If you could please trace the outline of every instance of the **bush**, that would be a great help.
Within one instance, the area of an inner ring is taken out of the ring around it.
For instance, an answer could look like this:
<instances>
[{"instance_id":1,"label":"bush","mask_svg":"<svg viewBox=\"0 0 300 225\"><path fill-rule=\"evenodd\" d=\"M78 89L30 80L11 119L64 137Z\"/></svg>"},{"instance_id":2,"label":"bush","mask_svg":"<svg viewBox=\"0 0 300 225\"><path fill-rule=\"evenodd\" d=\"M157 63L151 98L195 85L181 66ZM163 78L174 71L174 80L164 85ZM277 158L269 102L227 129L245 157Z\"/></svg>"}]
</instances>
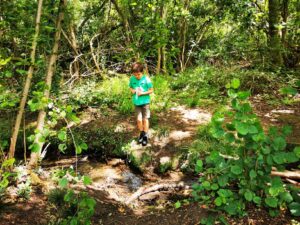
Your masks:
<instances>
[{"instance_id":1,"label":"bush","mask_svg":"<svg viewBox=\"0 0 300 225\"><path fill-rule=\"evenodd\" d=\"M274 95L274 91L277 92L279 88L285 86L287 82L294 79L297 75L292 71L286 71L284 72L288 78L284 79L281 73L268 72L259 70L258 69L244 70L238 67L222 67L218 68L208 65L204 65L191 69L189 69L182 73L176 75L170 84L170 88L177 93L174 98L179 99L180 102L191 107L213 105L219 102L223 102L226 98L226 91L225 87L227 83L234 78L239 79L241 88L250 90L252 94L269 94Z\"/></svg>"},{"instance_id":2,"label":"bush","mask_svg":"<svg viewBox=\"0 0 300 225\"><path fill-rule=\"evenodd\" d=\"M128 86L129 81L127 76L122 77L116 77L107 79L100 83L98 83L95 81L88 81L84 84L79 86L79 85L72 89L72 92L68 93L68 101L74 103L72 104L78 105L82 107L91 106L96 106L103 109L108 107L116 110L123 114L128 114L133 112L133 106L130 92Z\"/></svg>"},{"instance_id":3,"label":"bush","mask_svg":"<svg viewBox=\"0 0 300 225\"><path fill-rule=\"evenodd\" d=\"M285 169L286 164L298 162L300 155L300 148L296 147L293 151L287 151L285 138L291 131L290 127L285 127L281 130L271 127L268 134L265 133L256 115L252 113L252 109L247 99L250 95L249 91L245 92L237 90L240 85L240 81L236 79L227 86L228 90L228 94L231 99L231 109L227 111L214 114L210 131L217 140L224 141L228 147L232 149L234 155L222 156L217 149L213 151L206 157L204 161L198 160L196 166L196 172L204 174L199 179L200 184L195 184L193 194L195 199L209 205L215 209L227 212L230 215L245 215L246 205L250 203L254 204L258 207L264 206L268 208L271 215L275 215L279 212L278 208L288 206L295 207L294 199L287 186L282 182L281 177L272 177L271 174L272 167L276 167L279 171Z\"/></svg>"},{"instance_id":4,"label":"bush","mask_svg":"<svg viewBox=\"0 0 300 225\"><path fill-rule=\"evenodd\" d=\"M187 148L183 148L182 151L184 152L182 155L181 161L185 161L184 162L181 167L181 169L185 171L194 172L196 163L198 159L203 157L211 152L216 149L217 149L224 154L228 154L227 153L224 142L219 140L216 140L209 132L210 127L213 125L209 124L207 125L201 126L198 128L197 137L195 141L189 146Z\"/></svg>"},{"instance_id":5,"label":"bush","mask_svg":"<svg viewBox=\"0 0 300 225\"><path fill-rule=\"evenodd\" d=\"M151 96L151 102L152 100L151 107L151 108L153 111L160 112L160 111L168 109L171 105L172 95L171 90L169 86L170 80L171 77L158 75L152 78L151 77L154 88L154 92Z\"/></svg>"},{"instance_id":6,"label":"bush","mask_svg":"<svg viewBox=\"0 0 300 225\"><path fill-rule=\"evenodd\" d=\"M56 216L55 221L51 221L55 224L59 224L63 225L74 224L80 225L91 224L91 217L93 216L96 203L96 201L85 192L79 192L74 190L69 186L73 183L81 182L85 185L91 184L90 178L85 176L78 176L72 168L66 170L61 170L55 171L55 174L53 175L53 179L58 182L59 188L52 190L49 194L49 202L52 203L57 212Z\"/></svg>"},{"instance_id":7,"label":"bush","mask_svg":"<svg viewBox=\"0 0 300 225\"><path fill-rule=\"evenodd\" d=\"M15 161L15 159L14 158L6 160L4 158L3 160L0 154L1 165L0 170L0 203L1 201L3 196L4 196L6 189L8 186L10 182L10 177L14 176L14 174L10 172L10 167L12 167ZM1 150L0 153L3 153Z\"/></svg>"}]
</instances>

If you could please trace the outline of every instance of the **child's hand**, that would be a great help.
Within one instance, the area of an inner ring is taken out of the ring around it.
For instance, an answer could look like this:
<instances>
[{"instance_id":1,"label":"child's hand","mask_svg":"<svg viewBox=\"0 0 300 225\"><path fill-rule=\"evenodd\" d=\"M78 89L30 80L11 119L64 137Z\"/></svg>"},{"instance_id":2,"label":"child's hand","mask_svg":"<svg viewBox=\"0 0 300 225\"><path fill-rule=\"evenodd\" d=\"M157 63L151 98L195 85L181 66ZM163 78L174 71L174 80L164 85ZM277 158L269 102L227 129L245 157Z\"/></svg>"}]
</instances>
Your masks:
<instances>
[{"instance_id":1,"label":"child's hand","mask_svg":"<svg viewBox=\"0 0 300 225\"><path fill-rule=\"evenodd\" d=\"M144 95L143 94L143 92L141 91L139 91L137 92L138 96Z\"/></svg>"},{"instance_id":2,"label":"child's hand","mask_svg":"<svg viewBox=\"0 0 300 225\"><path fill-rule=\"evenodd\" d=\"M136 91L137 95L140 96L144 93L143 92L141 88L137 88Z\"/></svg>"}]
</instances>

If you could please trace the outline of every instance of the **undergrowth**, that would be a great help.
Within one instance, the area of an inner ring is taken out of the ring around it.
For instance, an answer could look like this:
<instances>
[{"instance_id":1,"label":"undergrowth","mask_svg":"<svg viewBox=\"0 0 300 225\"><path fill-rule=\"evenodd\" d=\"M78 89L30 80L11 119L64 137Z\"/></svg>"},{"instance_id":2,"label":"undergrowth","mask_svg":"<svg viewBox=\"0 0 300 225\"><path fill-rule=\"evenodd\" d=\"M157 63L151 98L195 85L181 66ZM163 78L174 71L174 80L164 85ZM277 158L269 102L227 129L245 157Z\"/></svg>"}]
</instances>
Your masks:
<instances>
[{"instance_id":1,"label":"undergrowth","mask_svg":"<svg viewBox=\"0 0 300 225\"><path fill-rule=\"evenodd\" d=\"M253 204L257 207L266 207L269 211L270 215L277 216L282 208L289 208L292 214L296 216L300 216L299 190L290 185L285 184L280 177L271 176L272 169L275 168L280 171L284 170L287 164L299 162L300 154L300 147L295 147L292 151L287 149L286 136L291 133L291 127L286 127L279 129L275 127L271 127L267 133L263 129L257 116L252 112L252 108L247 100L250 95L250 91L238 91L240 84L239 79L234 79L231 83L226 85L231 102L231 108L225 111L214 113L209 131L213 138L220 142L225 144L226 148L232 150L226 155L221 154L220 148L216 148L207 155L204 160L197 159L195 171L201 174L199 182L193 185L193 195L196 200L201 202L206 205L211 209L219 211L224 211L228 214L234 216L243 216L247 215L247 206Z\"/></svg>"},{"instance_id":2,"label":"undergrowth","mask_svg":"<svg viewBox=\"0 0 300 225\"><path fill-rule=\"evenodd\" d=\"M151 96L151 111L156 112L167 110L175 104L183 104L192 107L200 106L214 109L220 105L225 103L227 99L225 85L234 78L238 78L241 84L241 88L249 90L253 94L260 94L267 99L271 99L274 94L280 94L279 90L287 85L294 85L299 75L293 71L284 71L284 75L280 72L270 72L262 71L257 69L247 70L236 67L215 67L208 65L202 65L195 68L189 69L181 73L170 75L162 75L150 76L154 87L154 92ZM120 75L115 77L109 78L103 81L89 80L80 85L76 85L72 90L67 90L63 91L66 97L65 100L70 104L72 103L82 108L88 107L96 107L101 109L104 114L107 108L113 109L124 115L128 115L133 113L134 109L128 85L129 80L129 76L125 75Z\"/></svg>"}]
</instances>

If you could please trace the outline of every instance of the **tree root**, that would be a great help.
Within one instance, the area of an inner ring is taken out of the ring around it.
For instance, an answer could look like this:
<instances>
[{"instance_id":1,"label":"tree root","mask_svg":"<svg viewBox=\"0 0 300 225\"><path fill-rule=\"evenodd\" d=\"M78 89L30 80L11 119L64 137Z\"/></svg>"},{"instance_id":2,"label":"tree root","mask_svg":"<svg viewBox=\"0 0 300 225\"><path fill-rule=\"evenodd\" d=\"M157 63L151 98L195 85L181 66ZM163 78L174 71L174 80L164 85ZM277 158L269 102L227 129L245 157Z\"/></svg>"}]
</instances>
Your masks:
<instances>
[{"instance_id":1,"label":"tree root","mask_svg":"<svg viewBox=\"0 0 300 225\"><path fill-rule=\"evenodd\" d=\"M124 203L129 204L140 197L141 196L152 192L159 191L164 191L168 190L173 189L174 191L179 189L180 190L184 189L185 190L191 189L191 187L183 182L178 182L180 183L166 183L158 184L148 187L143 187L141 188L128 198L126 202Z\"/></svg>"}]
</instances>

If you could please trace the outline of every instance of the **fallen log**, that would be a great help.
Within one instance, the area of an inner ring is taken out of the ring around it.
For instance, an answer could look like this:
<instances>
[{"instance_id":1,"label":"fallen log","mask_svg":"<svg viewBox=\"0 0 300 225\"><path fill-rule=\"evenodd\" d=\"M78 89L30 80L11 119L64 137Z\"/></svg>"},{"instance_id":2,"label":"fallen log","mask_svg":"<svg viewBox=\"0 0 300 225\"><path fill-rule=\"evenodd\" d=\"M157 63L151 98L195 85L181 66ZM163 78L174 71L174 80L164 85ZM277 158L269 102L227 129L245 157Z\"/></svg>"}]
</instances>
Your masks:
<instances>
[{"instance_id":1,"label":"fallen log","mask_svg":"<svg viewBox=\"0 0 300 225\"><path fill-rule=\"evenodd\" d=\"M141 196L152 192L159 191L164 191L172 189L176 189L185 190L191 189L191 187L183 182L178 182L180 183L166 183L158 184L148 187L143 187L138 190L128 198L125 204L129 204Z\"/></svg>"},{"instance_id":2,"label":"fallen log","mask_svg":"<svg viewBox=\"0 0 300 225\"><path fill-rule=\"evenodd\" d=\"M289 171L285 170L287 171L271 171L271 175L273 176L277 176L285 178L294 179L299 180L300 178L300 171Z\"/></svg>"}]
</instances>

